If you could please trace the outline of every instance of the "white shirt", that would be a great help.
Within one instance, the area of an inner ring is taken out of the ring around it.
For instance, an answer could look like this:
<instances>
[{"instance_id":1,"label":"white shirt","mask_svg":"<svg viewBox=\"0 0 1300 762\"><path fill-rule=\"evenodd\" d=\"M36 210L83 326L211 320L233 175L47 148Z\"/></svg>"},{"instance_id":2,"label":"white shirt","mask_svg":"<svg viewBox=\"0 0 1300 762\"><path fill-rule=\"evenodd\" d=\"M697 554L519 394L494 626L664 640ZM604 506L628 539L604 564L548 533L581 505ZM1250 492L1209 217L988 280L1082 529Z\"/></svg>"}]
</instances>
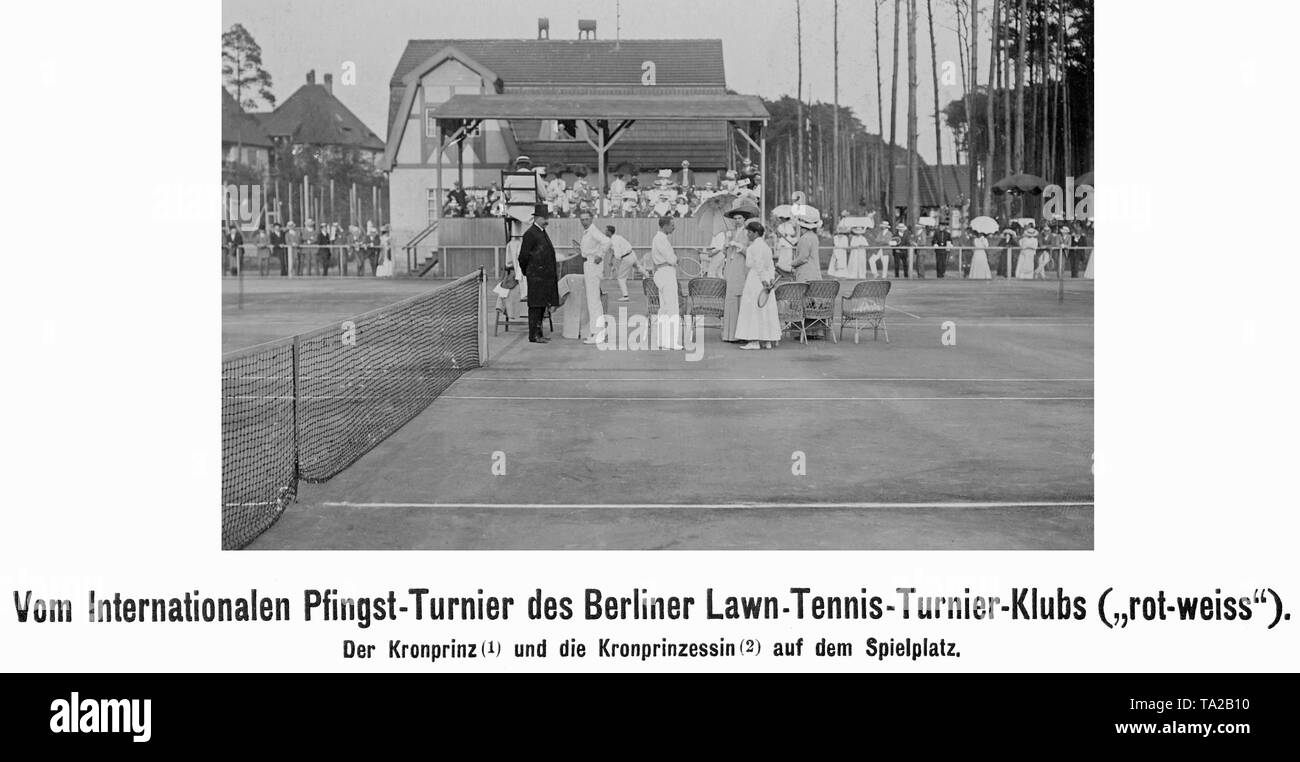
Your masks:
<instances>
[{"instance_id":1,"label":"white shirt","mask_svg":"<svg viewBox=\"0 0 1300 762\"><path fill-rule=\"evenodd\" d=\"M654 235L652 242L650 257L652 266L657 267L668 265L675 266L677 262L677 258L670 242L666 234L661 230Z\"/></svg>"},{"instance_id":2,"label":"white shirt","mask_svg":"<svg viewBox=\"0 0 1300 762\"><path fill-rule=\"evenodd\" d=\"M585 260L590 263L595 263L596 258L603 256L610 246L610 240L594 222L584 232L581 241L581 251Z\"/></svg>"},{"instance_id":3,"label":"white shirt","mask_svg":"<svg viewBox=\"0 0 1300 762\"><path fill-rule=\"evenodd\" d=\"M626 187L625 183L622 179L616 178L610 184L610 193L611 197L621 197L621 195L624 191Z\"/></svg>"},{"instance_id":4,"label":"white shirt","mask_svg":"<svg viewBox=\"0 0 1300 762\"><path fill-rule=\"evenodd\" d=\"M633 247L627 239L617 233L610 237L611 248L616 258L620 259L633 252Z\"/></svg>"},{"instance_id":5,"label":"white shirt","mask_svg":"<svg viewBox=\"0 0 1300 762\"><path fill-rule=\"evenodd\" d=\"M719 252L723 251L726 246L728 238L728 234L726 230L718 232L714 235L709 245L709 249Z\"/></svg>"}]
</instances>

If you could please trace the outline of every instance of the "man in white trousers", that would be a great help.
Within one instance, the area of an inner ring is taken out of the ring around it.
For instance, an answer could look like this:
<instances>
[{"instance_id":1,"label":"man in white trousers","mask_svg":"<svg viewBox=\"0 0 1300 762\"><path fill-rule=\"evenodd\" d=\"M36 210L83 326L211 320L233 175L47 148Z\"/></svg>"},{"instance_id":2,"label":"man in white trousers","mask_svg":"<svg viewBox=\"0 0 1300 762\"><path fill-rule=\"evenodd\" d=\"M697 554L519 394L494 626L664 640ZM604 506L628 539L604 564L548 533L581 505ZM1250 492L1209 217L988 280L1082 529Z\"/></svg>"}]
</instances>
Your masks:
<instances>
[{"instance_id":1,"label":"man in white trousers","mask_svg":"<svg viewBox=\"0 0 1300 762\"><path fill-rule=\"evenodd\" d=\"M652 321L658 336L659 349L682 350L681 319L678 298L677 257L668 237L674 232L675 226L673 218L665 216L659 219L660 230L653 236L650 255L650 266L653 271L653 279L658 289L660 302L658 313Z\"/></svg>"},{"instance_id":2,"label":"man in white trousers","mask_svg":"<svg viewBox=\"0 0 1300 762\"><path fill-rule=\"evenodd\" d=\"M629 295L627 283L631 274L640 267L632 246L628 240L616 232L616 228L612 225L607 225L604 229L610 240L617 281L621 293L618 302L629 302Z\"/></svg>"},{"instance_id":3,"label":"man in white trousers","mask_svg":"<svg viewBox=\"0 0 1300 762\"><path fill-rule=\"evenodd\" d=\"M589 336L583 343L592 344L603 343L604 313L600 294L605 258L610 256L611 241L594 222L591 211L583 210L578 218L584 230L580 245L581 253L584 259L584 282L589 321Z\"/></svg>"}]
</instances>

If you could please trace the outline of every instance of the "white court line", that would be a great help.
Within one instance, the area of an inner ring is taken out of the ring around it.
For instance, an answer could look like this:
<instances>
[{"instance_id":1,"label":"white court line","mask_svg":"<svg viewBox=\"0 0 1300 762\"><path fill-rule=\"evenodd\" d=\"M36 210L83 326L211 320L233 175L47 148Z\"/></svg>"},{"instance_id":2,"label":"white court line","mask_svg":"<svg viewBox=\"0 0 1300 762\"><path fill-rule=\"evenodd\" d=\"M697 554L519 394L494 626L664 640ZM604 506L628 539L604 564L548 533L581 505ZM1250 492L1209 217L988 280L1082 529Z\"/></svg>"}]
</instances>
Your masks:
<instances>
[{"instance_id":1,"label":"white court line","mask_svg":"<svg viewBox=\"0 0 1300 762\"><path fill-rule=\"evenodd\" d=\"M787 508L851 509L932 508L980 509L1003 508L1078 508L1095 506L1091 501L982 502L785 502L677 503L447 503L379 502L366 503L342 501L338 502L323 502L320 506L365 509L514 509L521 510L544 509L594 509L607 510L630 509L754 509Z\"/></svg>"},{"instance_id":2,"label":"white court line","mask_svg":"<svg viewBox=\"0 0 1300 762\"><path fill-rule=\"evenodd\" d=\"M460 382L513 382L526 381L549 382L568 382L581 381L595 383L606 383L661 382L665 381L695 383L778 382L899 382L987 382L1062 383L1093 382L1094 378L947 378L891 377L829 378L785 377L730 378L656 377L597 379L576 377L464 376Z\"/></svg>"},{"instance_id":3,"label":"white court line","mask_svg":"<svg viewBox=\"0 0 1300 762\"><path fill-rule=\"evenodd\" d=\"M656 402L737 401L774 401L778 402L821 401L843 402L852 401L1059 401L1094 401L1093 396L1056 396L1034 397L1013 396L993 397L892 397L888 396L874 397L833 396L819 397L752 397L748 396L708 397L640 397L618 396L542 396L520 395L441 395L437 399L473 400L579 401Z\"/></svg>"},{"instance_id":4,"label":"white court line","mask_svg":"<svg viewBox=\"0 0 1300 762\"><path fill-rule=\"evenodd\" d=\"M919 320L924 319L919 316L914 314L898 308L891 305L886 305L887 309L891 309Z\"/></svg>"}]
</instances>

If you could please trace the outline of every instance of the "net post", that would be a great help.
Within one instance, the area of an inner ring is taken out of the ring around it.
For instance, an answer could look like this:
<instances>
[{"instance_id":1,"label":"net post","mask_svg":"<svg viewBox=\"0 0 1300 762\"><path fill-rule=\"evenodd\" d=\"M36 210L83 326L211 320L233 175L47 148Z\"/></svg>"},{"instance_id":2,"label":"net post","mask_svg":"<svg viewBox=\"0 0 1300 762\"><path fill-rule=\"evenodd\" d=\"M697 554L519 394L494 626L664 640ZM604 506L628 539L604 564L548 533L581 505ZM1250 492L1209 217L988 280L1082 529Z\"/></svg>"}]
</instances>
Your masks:
<instances>
[{"instance_id":1,"label":"net post","mask_svg":"<svg viewBox=\"0 0 1300 762\"><path fill-rule=\"evenodd\" d=\"M479 267L479 304L478 317L479 339L479 367L486 367L489 361L488 348L487 321L487 289L485 268Z\"/></svg>"},{"instance_id":2,"label":"net post","mask_svg":"<svg viewBox=\"0 0 1300 762\"><path fill-rule=\"evenodd\" d=\"M300 391L299 386L301 343L301 336L295 333L292 344L292 403L293 471L292 475L294 500L297 500L297 489L300 478L300 446L299 407Z\"/></svg>"}]
</instances>

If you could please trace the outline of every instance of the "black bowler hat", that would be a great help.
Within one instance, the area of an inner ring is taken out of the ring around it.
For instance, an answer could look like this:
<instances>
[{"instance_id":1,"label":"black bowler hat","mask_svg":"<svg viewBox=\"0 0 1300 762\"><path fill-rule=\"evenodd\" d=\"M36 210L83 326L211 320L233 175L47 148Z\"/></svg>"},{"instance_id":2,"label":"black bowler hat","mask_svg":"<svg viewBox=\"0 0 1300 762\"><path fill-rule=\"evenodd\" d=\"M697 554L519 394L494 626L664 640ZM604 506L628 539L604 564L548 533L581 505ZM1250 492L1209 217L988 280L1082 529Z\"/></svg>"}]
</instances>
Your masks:
<instances>
[{"instance_id":1,"label":"black bowler hat","mask_svg":"<svg viewBox=\"0 0 1300 762\"><path fill-rule=\"evenodd\" d=\"M534 210L533 217L550 218L550 211L547 204L536 204Z\"/></svg>"}]
</instances>

